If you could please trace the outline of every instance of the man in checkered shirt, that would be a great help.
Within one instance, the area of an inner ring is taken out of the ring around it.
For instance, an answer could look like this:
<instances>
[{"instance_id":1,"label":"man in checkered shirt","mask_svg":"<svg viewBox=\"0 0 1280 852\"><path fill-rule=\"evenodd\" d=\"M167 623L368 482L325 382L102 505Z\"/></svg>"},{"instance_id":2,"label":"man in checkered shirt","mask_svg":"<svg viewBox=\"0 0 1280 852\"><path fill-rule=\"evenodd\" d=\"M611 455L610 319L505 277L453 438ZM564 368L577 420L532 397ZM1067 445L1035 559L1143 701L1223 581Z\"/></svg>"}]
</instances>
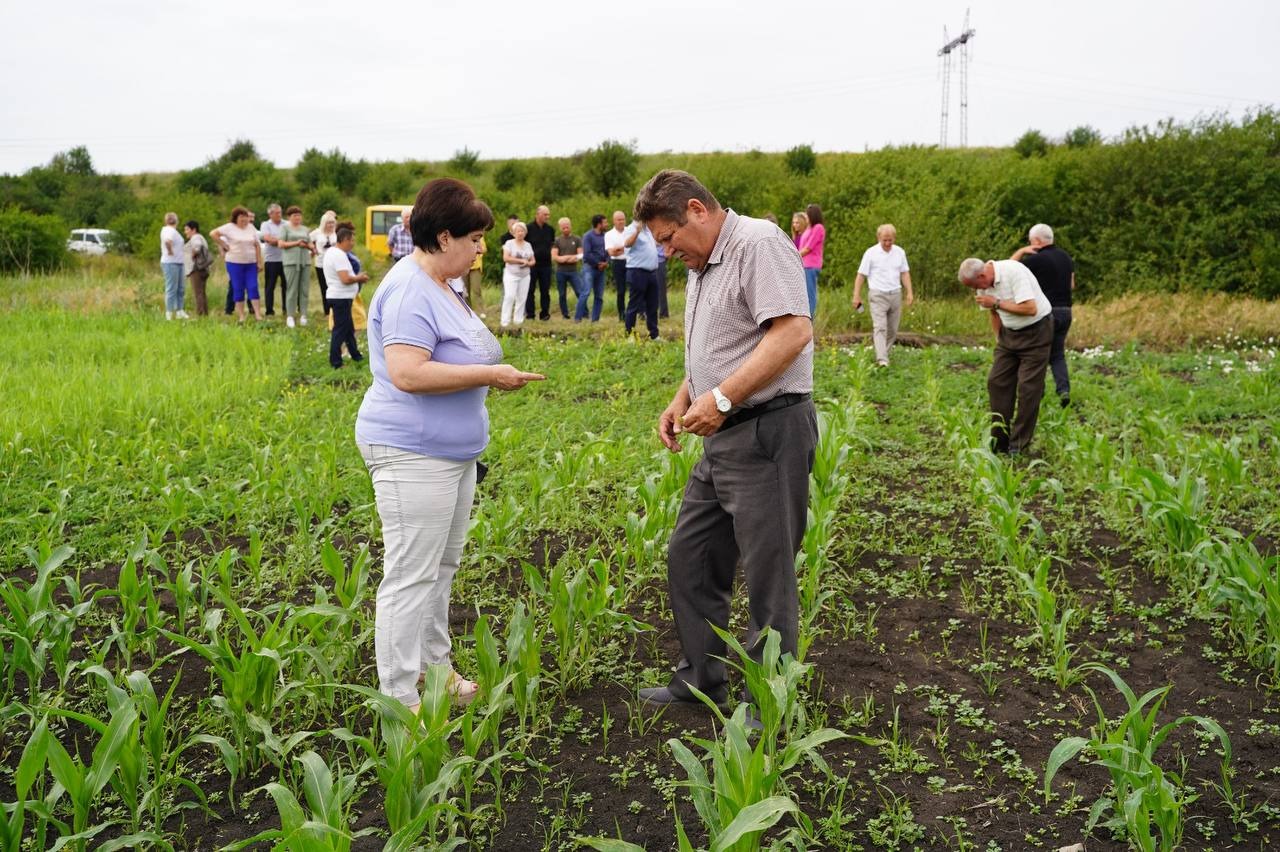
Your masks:
<instances>
[{"instance_id":1,"label":"man in checkered shirt","mask_svg":"<svg viewBox=\"0 0 1280 852\"><path fill-rule=\"evenodd\" d=\"M647 226L668 256L679 256L691 271L685 305L685 377L657 423L659 440L672 452L679 452L681 432L703 437L704 454L692 470L669 549L669 593L683 657L668 685L639 690L646 704L698 703L693 686L720 705L728 702L726 647L712 627L728 630L731 595L737 566L741 564L749 597L750 624L746 647L758 660L762 649L758 634L767 626L780 634L782 653L796 653L799 610L794 560L805 532L809 480L817 439L816 415L812 399L812 327L801 259L792 241L773 223L743 216L721 207L713 195L689 173L668 169L655 175L638 194L634 218Z\"/></svg>"},{"instance_id":2,"label":"man in checkered shirt","mask_svg":"<svg viewBox=\"0 0 1280 852\"><path fill-rule=\"evenodd\" d=\"M412 253L414 248L412 237L409 226L412 207L407 206L402 209L401 221L390 228L387 235L387 243L391 258L393 263Z\"/></svg>"}]
</instances>

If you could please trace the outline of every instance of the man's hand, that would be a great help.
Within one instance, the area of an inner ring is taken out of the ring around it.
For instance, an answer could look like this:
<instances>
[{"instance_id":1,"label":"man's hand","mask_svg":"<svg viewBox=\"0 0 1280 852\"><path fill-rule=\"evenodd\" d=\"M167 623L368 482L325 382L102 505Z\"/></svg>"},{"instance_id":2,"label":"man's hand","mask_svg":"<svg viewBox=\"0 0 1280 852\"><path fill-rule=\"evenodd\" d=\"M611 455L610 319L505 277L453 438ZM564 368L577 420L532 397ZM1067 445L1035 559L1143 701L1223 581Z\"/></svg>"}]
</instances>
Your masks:
<instances>
[{"instance_id":1,"label":"man's hand","mask_svg":"<svg viewBox=\"0 0 1280 852\"><path fill-rule=\"evenodd\" d=\"M996 297L989 293L983 292L975 294L974 298L977 305L982 308L989 310L994 308L998 301Z\"/></svg>"},{"instance_id":2,"label":"man's hand","mask_svg":"<svg viewBox=\"0 0 1280 852\"><path fill-rule=\"evenodd\" d=\"M906 292L904 304L909 307L913 305L915 301L914 296L912 292Z\"/></svg>"},{"instance_id":3,"label":"man's hand","mask_svg":"<svg viewBox=\"0 0 1280 852\"><path fill-rule=\"evenodd\" d=\"M680 423L687 409L683 402L683 393L675 400L661 413L658 425L658 432L661 443L671 452L679 453L682 449L677 436L684 430Z\"/></svg>"},{"instance_id":4,"label":"man's hand","mask_svg":"<svg viewBox=\"0 0 1280 852\"><path fill-rule=\"evenodd\" d=\"M726 416L721 414L716 407L714 396L708 391L695 400L685 413L681 422L682 430L704 437L708 437L716 432L724 422Z\"/></svg>"},{"instance_id":5,"label":"man's hand","mask_svg":"<svg viewBox=\"0 0 1280 852\"><path fill-rule=\"evenodd\" d=\"M1012 255L1011 260L1019 260L1027 254L1034 254L1038 252L1038 246L1028 245L1020 248Z\"/></svg>"},{"instance_id":6,"label":"man's hand","mask_svg":"<svg viewBox=\"0 0 1280 852\"><path fill-rule=\"evenodd\" d=\"M859 310L862 306L863 302L861 298L855 295L852 300L852 306L855 310Z\"/></svg>"}]
</instances>

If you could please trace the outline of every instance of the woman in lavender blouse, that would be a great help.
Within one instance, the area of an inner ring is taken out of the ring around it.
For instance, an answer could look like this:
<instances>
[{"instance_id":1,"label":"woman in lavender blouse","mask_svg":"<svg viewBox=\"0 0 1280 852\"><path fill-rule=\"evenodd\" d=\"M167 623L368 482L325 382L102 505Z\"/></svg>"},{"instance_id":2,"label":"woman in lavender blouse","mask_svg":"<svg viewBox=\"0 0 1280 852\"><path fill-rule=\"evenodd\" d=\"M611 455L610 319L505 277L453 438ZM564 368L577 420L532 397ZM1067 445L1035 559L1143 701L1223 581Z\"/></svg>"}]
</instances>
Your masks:
<instances>
[{"instance_id":1,"label":"woman in lavender blouse","mask_svg":"<svg viewBox=\"0 0 1280 852\"><path fill-rule=\"evenodd\" d=\"M444 687L454 702L465 705L480 687L452 670L448 617L451 582L459 565L476 484L476 460L489 441L489 426L485 400L490 387L512 391L543 377L502 363L502 346L460 295L461 281L482 249L484 233L493 226L493 214L466 183L452 179L437 179L426 184L418 195L409 223L415 250L395 264L378 287L369 310L367 347L373 380L356 417L356 439L372 478L385 543L384 572L376 597L375 650L381 691L416 712L421 702L420 683L430 669L442 666Z\"/></svg>"}]
</instances>

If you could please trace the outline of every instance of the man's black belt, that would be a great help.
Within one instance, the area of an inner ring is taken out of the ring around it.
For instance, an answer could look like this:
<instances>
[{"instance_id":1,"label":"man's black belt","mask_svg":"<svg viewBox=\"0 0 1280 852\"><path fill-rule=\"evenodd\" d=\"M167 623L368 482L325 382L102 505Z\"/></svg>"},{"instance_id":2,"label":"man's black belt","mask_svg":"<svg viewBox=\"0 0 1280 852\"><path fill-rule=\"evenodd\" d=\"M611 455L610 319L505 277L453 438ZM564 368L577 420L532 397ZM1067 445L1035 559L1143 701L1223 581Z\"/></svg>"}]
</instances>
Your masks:
<instances>
[{"instance_id":1,"label":"man's black belt","mask_svg":"<svg viewBox=\"0 0 1280 852\"><path fill-rule=\"evenodd\" d=\"M723 431L754 419L766 413L807 401L811 398L811 393L789 393L778 395L769 400L754 406L740 410L726 418L718 431Z\"/></svg>"}]
</instances>

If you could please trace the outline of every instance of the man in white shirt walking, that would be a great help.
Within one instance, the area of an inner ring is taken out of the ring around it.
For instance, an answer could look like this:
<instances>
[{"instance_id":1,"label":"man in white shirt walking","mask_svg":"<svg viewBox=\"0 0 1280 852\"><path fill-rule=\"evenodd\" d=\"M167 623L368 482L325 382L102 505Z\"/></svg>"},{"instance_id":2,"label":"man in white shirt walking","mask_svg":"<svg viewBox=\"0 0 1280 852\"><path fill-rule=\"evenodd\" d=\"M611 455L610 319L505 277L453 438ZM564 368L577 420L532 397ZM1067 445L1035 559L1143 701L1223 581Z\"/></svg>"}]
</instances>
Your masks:
<instances>
[{"instance_id":1,"label":"man in white shirt walking","mask_svg":"<svg viewBox=\"0 0 1280 852\"><path fill-rule=\"evenodd\" d=\"M1021 263L1013 260L985 261L969 257L961 264L958 275L960 282L976 291L975 301L978 306L991 312L991 324L997 340L992 366L988 376L988 392L993 421L992 434L994 451L1015 456L1025 451L1033 438L1044 387L1054 330L1051 304L1042 291L1033 273Z\"/></svg>"},{"instance_id":2,"label":"man in white shirt walking","mask_svg":"<svg viewBox=\"0 0 1280 852\"><path fill-rule=\"evenodd\" d=\"M873 327L873 337L877 366L888 367L889 351L896 340L903 306L903 292L905 288L905 306L911 306L914 300L908 262L904 251L896 244L896 228L891 224L882 224L877 230L877 244L865 250L853 287L852 305L856 310L862 307L861 291L864 282L868 282L868 295Z\"/></svg>"}]
</instances>

